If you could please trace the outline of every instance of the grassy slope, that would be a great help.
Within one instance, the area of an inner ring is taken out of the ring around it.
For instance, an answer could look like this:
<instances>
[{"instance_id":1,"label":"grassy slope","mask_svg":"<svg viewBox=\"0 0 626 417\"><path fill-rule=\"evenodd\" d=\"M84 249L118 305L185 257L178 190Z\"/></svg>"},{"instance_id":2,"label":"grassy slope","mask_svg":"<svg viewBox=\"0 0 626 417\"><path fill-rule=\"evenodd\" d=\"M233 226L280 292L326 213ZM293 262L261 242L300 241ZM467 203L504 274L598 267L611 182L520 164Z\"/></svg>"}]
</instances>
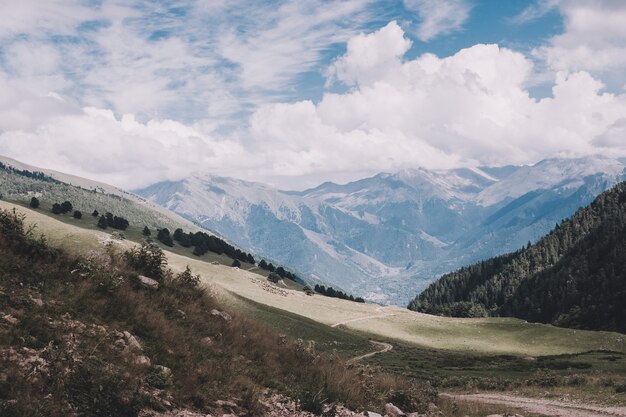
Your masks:
<instances>
[{"instance_id":1,"label":"grassy slope","mask_svg":"<svg viewBox=\"0 0 626 417\"><path fill-rule=\"evenodd\" d=\"M357 331L368 337L384 339L429 349L436 349L473 354L507 354L530 356L569 354L601 349L626 352L626 337L617 333L579 331L538 324L529 324L521 320L493 318L479 319L458 319L425 315L394 307L381 307L371 304L360 304L332 298L317 296L307 296L298 291L284 290L283 295L265 290L263 278L254 273L221 265L212 264L177 254L168 251L169 265L175 270L182 270L187 264L218 292L224 300L235 305L241 305L242 300L251 300L258 305L273 307L272 314L266 312L267 321L271 322L281 315L279 311L306 317L313 322L329 325L348 320L356 320L366 317L386 316L350 322L343 326ZM71 225L72 219L62 222L40 212L18 207L27 214L27 222L36 223L40 232L48 236L50 243L75 250L84 251L100 247L110 236L107 232L86 229ZM11 208L13 204L0 201L0 207ZM123 241L115 244L129 247L133 242Z\"/></svg>"}]
</instances>

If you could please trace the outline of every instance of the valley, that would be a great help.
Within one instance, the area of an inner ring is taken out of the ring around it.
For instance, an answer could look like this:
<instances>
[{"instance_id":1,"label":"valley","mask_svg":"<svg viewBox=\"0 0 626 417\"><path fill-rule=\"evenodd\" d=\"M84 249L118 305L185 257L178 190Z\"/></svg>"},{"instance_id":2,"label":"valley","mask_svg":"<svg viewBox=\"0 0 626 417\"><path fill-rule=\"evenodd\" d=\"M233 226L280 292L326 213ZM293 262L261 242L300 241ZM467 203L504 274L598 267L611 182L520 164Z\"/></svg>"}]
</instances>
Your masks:
<instances>
[{"instance_id":1,"label":"valley","mask_svg":"<svg viewBox=\"0 0 626 417\"><path fill-rule=\"evenodd\" d=\"M423 169L405 170L395 173L385 173L345 184L326 183L305 191L282 191L267 185L229 178L198 174L179 181L159 183L134 191L152 202L159 204L204 227L218 232L236 244L288 265L303 273L375 302L404 306L420 291L440 275L476 261L516 250L539 239L562 220L589 203L600 193L626 177L626 165L621 160L595 156L577 159L549 159L530 166L489 167L431 171Z\"/></svg>"}]
</instances>

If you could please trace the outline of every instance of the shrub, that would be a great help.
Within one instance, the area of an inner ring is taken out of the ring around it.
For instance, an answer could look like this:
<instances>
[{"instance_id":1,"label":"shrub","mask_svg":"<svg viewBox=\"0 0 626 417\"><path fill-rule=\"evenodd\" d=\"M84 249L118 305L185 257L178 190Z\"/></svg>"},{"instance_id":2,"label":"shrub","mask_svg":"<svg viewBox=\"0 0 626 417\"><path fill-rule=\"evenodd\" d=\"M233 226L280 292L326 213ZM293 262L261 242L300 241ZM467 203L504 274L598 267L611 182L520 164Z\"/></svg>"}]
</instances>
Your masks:
<instances>
[{"instance_id":1,"label":"shrub","mask_svg":"<svg viewBox=\"0 0 626 417\"><path fill-rule=\"evenodd\" d=\"M61 205L61 212L64 214L69 212L72 211L73 207L73 205L68 201L64 201Z\"/></svg>"},{"instance_id":2,"label":"shrub","mask_svg":"<svg viewBox=\"0 0 626 417\"><path fill-rule=\"evenodd\" d=\"M274 283L278 283L281 279L281 277L277 274L273 272L269 274L268 279L270 281Z\"/></svg>"},{"instance_id":3,"label":"shrub","mask_svg":"<svg viewBox=\"0 0 626 417\"><path fill-rule=\"evenodd\" d=\"M76 209L73 213L73 217L76 219L81 219L82 217L82 212L81 212L77 210Z\"/></svg>"},{"instance_id":4,"label":"shrub","mask_svg":"<svg viewBox=\"0 0 626 417\"><path fill-rule=\"evenodd\" d=\"M241 264L239 260L236 259L232 262L231 267L237 267L237 268L241 267Z\"/></svg>"},{"instance_id":5,"label":"shrub","mask_svg":"<svg viewBox=\"0 0 626 417\"><path fill-rule=\"evenodd\" d=\"M191 271L188 265L186 269L175 277L175 282L184 287L194 288L198 286L200 282L200 276L196 274L195 276Z\"/></svg>"},{"instance_id":6,"label":"shrub","mask_svg":"<svg viewBox=\"0 0 626 417\"><path fill-rule=\"evenodd\" d=\"M298 402L301 410L310 412L314 414L319 415L323 413L324 409L324 405L328 399L323 397L323 389L316 392L312 392L305 390L299 393L297 397Z\"/></svg>"},{"instance_id":7,"label":"shrub","mask_svg":"<svg viewBox=\"0 0 626 417\"><path fill-rule=\"evenodd\" d=\"M40 206L40 202L39 201L36 197L32 197L29 206L32 208L36 209Z\"/></svg>"},{"instance_id":8,"label":"shrub","mask_svg":"<svg viewBox=\"0 0 626 417\"><path fill-rule=\"evenodd\" d=\"M102 229L106 229L108 226L106 218L104 216L100 216L100 217L98 221L97 226Z\"/></svg>"},{"instance_id":9,"label":"shrub","mask_svg":"<svg viewBox=\"0 0 626 417\"><path fill-rule=\"evenodd\" d=\"M167 265L167 260L165 254L155 243L145 241L141 246L132 248L125 253L125 257L129 265L142 274L154 279L162 282L166 273L165 269Z\"/></svg>"}]
</instances>

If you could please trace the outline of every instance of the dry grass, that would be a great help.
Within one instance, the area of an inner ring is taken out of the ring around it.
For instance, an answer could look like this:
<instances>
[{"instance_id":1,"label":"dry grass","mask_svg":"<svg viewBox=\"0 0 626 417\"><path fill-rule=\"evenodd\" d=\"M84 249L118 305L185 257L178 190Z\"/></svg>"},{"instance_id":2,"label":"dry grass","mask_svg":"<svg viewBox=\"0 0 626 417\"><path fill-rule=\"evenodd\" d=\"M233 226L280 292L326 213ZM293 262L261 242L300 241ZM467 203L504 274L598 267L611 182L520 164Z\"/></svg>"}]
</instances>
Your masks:
<instances>
[{"instance_id":1,"label":"dry grass","mask_svg":"<svg viewBox=\"0 0 626 417\"><path fill-rule=\"evenodd\" d=\"M423 409L436 393L426 384L420 384L397 377L351 369L338 357L317 352L313 344L300 340L291 340L246 317L230 310L231 320L209 314L214 309L223 309L214 297L197 287L182 284L173 273L164 270L161 288L157 291L143 289L138 284L137 271L129 266L119 250L111 245L87 258L48 248L45 244L25 236L18 230L12 235L5 226L0 232L0 258L1 284L0 311L17 319L17 323L1 324L0 347L3 353L0 380L0 414L4 416L31 415L62 416L77 411L86 415L101 416L133 416L142 408L161 408L167 402L212 413L216 399L234 400L248 415L261 414L257 399L263 389L270 388L305 400L314 392L318 401L340 402L354 408L379 408L393 395L399 395L418 409ZM129 331L141 341L143 352L119 348L117 332ZM171 381L165 379L154 365L165 366L173 372ZM142 354L148 358L153 366L144 366L137 361ZM11 215L0 211L0 220Z\"/></svg>"}]
</instances>

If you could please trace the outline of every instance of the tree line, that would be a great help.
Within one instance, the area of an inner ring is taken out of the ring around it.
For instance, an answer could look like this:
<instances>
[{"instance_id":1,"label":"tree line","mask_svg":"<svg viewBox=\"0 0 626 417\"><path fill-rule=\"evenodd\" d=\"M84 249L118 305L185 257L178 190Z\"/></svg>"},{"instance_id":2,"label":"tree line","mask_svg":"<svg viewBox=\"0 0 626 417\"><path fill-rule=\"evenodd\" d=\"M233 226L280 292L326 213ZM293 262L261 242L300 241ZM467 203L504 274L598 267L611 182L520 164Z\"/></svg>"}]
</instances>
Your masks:
<instances>
[{"instance_id":1,"label":"tree line","mask_svg":"<svg viewBox=\"0 0 626 417\"><path fill-rule=\"evenodd\" d=\"M177 243L184 248L193 248L192 253L197 256L201 256L210 251L219 255L223 254L233 259L232 267L240 267L242 261L253 265L257 262L252 254L237 248L218 237L204 232L184 232L182 228L176 228L172 234L168 228L157 228L156 233L156 239L166 246L172 247ZM101 215L97 210L92 211L92 217L97 218L97 226L102 229L113 228L119 230L125 230L131 225L126 218L107 212ZM305 282L294 273L281 266L276 266L262 259L257 266L262 269L276 274L280 277L300 283ZM51 212L58 215L72 212L73 206L69 200L61 203L53 203ZM41 205L39 199L32 197L29 206L36 209ZM152 237L152 232L148 226L144 226L142 233L145 237ZM73 218L82 219L82 213L77 210L73 210Z\"/></svg>"},{"instance_id":2,"label":"tree line","mask_svg":"<svg viewBox=\"0 0 626 417\"><path fill-rule=\"evenodd\" d=\"M589 206L579 209L572 217L561 222L553 231L536 243L512 253L485 260L445 275L433 283L409 304L410 309L427 313L462 317L483 316L513 316L528 320L585 329L626 331L626 262L626 183L622 182L599 196Z\"/></svg>"},{"instance_id":3,"label":"tree line","mask_svg":"<svg viewBox=\"0 0 626 417\"><path fill-rule=\"evenodd\" d=\"M315 285L314 290L318 293L325 296L330 297L338 298L356 302L363 303L366 301L361 297L354 297L353 295L349 295L339 290L337 290L332 287L326 287L323 285Z\"/></svg>"},{"instance_id":4,"label":"tree line","mask_svg":"<svg viewBox=\"0 0 626 417\"><path fill-rule=\"evenodd\" d=\"M47 175L42 172L36 171L22 170L12 167L0 162L0 169L11 173L25 177L43 181L45 182L60 183L60 182L53 178Z\"/></svg>"}]
</instances>

